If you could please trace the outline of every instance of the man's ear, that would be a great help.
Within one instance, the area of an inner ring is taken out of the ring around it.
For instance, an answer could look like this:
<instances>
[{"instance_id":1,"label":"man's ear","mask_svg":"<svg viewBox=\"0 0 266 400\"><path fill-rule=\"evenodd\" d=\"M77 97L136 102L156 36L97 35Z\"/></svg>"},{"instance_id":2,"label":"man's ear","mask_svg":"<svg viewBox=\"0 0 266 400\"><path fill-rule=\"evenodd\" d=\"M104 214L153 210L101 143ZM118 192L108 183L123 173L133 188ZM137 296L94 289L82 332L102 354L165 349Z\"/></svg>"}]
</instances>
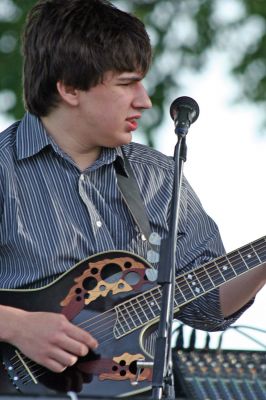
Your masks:
<instances>
[{"instance_id":1,"label":"man's ear","mask_svg":"<svg viewBox=\"0 0 266 400\"><path fill-rule=\"evenodd\" d=\"M72 87L73 86L65 85L62 81L58 81L57 84L57 89L60 96L62 100L66 102L69 105L73 106L77 106L79 103L79 90Z\"/></svg>"}]
</instances>

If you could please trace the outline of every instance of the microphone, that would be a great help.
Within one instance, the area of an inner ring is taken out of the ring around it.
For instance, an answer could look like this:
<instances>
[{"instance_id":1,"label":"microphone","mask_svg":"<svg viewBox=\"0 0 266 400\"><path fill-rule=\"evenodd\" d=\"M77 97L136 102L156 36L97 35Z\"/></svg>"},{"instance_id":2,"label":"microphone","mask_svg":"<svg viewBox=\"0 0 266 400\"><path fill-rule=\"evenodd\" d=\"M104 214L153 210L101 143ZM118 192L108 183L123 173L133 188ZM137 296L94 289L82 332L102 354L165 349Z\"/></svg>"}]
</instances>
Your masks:
<instances>
[{"instance_id":1,"label":"microphone","mask_svg":"<svg viewBox=\"0 0 266 400\"><path fill-rule=\"evenodd\" d=\"M175 133L178 135L184 136L186 135L191 124L196 121L199 115L199 107L196 101L191 98L186 96L182 96L174 100L170 107L170 114L175 123Z\"/></svg>"}]
</instances>

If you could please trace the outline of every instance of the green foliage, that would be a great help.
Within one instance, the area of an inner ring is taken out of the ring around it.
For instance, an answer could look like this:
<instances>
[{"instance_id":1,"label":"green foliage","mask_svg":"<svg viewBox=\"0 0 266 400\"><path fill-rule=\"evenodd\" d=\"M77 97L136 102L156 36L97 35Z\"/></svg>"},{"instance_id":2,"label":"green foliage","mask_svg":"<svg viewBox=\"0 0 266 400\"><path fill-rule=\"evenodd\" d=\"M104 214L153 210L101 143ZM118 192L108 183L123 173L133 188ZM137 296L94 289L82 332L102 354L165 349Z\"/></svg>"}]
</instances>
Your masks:
<instances>
[{"instance_id":1,"label":"green foliage","mask_svg":"<svg viewBox=\"0 0 266 400\"><path fill-rule=\"evenodd\" d=\"M24 112L22 97L22 72L22 61L20 47L21 49L21 42L20 40L22 29L28 10L35 2L34 0L15 0L17 1L0 0L0 83L0 91L11 92L15 95L14 101L6 102L9 104L0 104L1 108L8 113L16 118L20 118Z\"/></svg>"},{"instance_id":2,"label":"green foliage","mask_svg":"<svg viewBox=\"0 0 266 400\"><path fill-rule=\"evenodd\" d=\"M114 4L137 15L145 24L149 32L154 50L154 59L153 66L146 78L145 82L154 106L152 112L145 114L142 124L149 145L153 145L153 135L169 108L169 99L173 100L181 86L180 77L184 71L190 71L195 73L204 67L209 50L215 47L228 53L231 63L231 69L239 81L239 98L262 104L266 103L266 0L133 0L123 1L113 0ZM15 94L15 101L0 103L0 110L7 112L16 118L20 118L24 111L22 99L21 76L21 69L20 36L27 12L36 0L0 0L0 91L9 91Z\"/></svg>"}]
</instances>

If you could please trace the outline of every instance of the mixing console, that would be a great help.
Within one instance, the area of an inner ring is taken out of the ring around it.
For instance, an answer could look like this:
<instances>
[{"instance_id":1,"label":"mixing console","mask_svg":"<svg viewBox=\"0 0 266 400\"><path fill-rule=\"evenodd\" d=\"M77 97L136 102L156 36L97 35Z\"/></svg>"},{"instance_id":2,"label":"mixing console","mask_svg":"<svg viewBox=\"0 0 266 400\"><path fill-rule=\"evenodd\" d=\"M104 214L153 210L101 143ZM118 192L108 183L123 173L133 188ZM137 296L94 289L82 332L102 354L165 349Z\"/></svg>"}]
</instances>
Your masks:
<instances>
[{"instance_id":1,"label":"mixing console","mask_svg":"<svg viewBox=\"0 0 266 400\"><path fill-rule=\"evenodd\" d=\"M181 350L176 351L173 355L174 370L177 383L185 394L191 400L266 400L266 353L258 351L204 350L200 349L191 351Z\"/></svg>"}]
</instances>

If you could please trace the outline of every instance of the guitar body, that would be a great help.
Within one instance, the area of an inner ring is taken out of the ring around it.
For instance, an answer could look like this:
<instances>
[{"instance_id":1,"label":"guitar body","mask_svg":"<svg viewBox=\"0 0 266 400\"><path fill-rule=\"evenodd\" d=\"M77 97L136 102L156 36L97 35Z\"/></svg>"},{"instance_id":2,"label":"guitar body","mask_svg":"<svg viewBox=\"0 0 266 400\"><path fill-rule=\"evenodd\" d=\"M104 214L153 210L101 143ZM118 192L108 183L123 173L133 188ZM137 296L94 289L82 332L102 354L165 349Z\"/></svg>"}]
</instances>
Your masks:
<instances>
[{"instance_id":1,"label":"guitar body","mask_svg":"<svg viewBox=\"0 0 266 400\"><path fill-rule=\"evenodd\" d=\"M80 262L49 285L35 290L0 290L0 304L21 308L30 311L45 311L63 314L76 325L89 332L97 339L99 346L95 352L90 351L88 356L79 359L75 365L60 374L50 372L28 359L11 345L1 343L1 354L6 371L14 388L25 394L49 394L73 391L89 397L106 396L114 397L144 392L150 388L152 383L152 369L146 366L140 370L136 385L137 361L152 362L153 342L145 341L156 328L161 312L162 289L156 284L157 274L145 260L134 254L123 251L111 251L92 256ZM174 299L174 313L178 312L181 307L227 282L266 262L266 237L262 237L254 242L176 277ZM0 393L8 393L6 378L0 380Z\"/></svg>"},{"instance_id":2,"label":"guitar body","mask_svg":"<svg viewBox=\"0 0 266 400\"><path fill-rule=\"evenodd\" d=\"M158 318L144 327L141 318L142 307L137 296L155 285L148 277L153 274L146 273L151 267L141 258L129 252L112 251L99 254L82 261L49 285L39 289L21 290L0 290L0 304L17 307L29 311L44 311L62 313L75 324L91 333L100 342L96 352L91 351L88 356L79 359L77 363L60 374L53 373L33 362L11 345L2 343L1 352L4 366L11 383L10 390L4 385L0 386L1 393L18 391L24 394L51 394L62 392L74 391L86 396L115 396L128 395L145 391L151 386L152 372L150 368L142 369L136 386L137 360L151 361L153 357L144 350L143 343ZM134 297L134 304L129 300Z\"/></svg>"}]
</instances>

